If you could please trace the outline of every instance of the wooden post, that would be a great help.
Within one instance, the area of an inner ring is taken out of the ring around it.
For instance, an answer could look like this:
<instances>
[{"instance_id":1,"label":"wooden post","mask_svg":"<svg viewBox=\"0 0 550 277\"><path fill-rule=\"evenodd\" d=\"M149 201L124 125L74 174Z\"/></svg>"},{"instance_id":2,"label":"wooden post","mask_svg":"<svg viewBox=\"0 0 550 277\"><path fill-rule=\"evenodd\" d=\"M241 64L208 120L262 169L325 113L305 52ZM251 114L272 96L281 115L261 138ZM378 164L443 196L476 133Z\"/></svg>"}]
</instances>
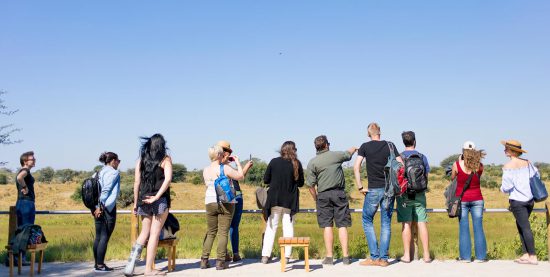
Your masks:
<instances>
[{"instance_id":1,"label":"wooden post","mask_svg":"<svg viewBox=\"0 0 550 277\"><path fill-rule=\"evenodd\" d=\"M546 214L547 232L547 239L548 255L548 259L550 263L550 201L548 201L545 203L546 209Z\"/></svg>"},{"instance_id":2,"label":"wooden post","mask_svg":"<svg viewBox=\"0 0 550 277\"><path fill-rule=\"evenodd\" d=\"M131 218L131 238L130 236L131 242L131 247L134 245L138 235L139 229L139 223L138 216L132 213L130 214Z\"/></svg>"}]
</instances>

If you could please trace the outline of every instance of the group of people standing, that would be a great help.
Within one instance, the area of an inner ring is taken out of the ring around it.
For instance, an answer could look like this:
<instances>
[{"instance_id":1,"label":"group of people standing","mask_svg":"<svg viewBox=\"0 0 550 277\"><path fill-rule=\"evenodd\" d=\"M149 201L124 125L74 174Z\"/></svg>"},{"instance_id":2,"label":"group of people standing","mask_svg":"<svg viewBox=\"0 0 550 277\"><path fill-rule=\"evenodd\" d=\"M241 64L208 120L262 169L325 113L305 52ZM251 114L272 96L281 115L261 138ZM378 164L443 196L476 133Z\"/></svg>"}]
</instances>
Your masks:
<instances>
[{"instance_id":1,"label":"group of people standing","mask_svg":"<svg viewBox=\"0 0 550 277\"><path fill-rule=\"evenodd\" d=\"M283 142L279 152L280 156L270 160L264 175L264 183L269 186L265 206L266 226L262 246L261 262L265 264L271 260L273 245L279 221L282 221L283 237L294 237L294 222L299 209L299 188L305 184L316 203L318 225L323 231L325 254L322 265L334 265L333 244L333 227L337 228L343 256L342 264L347 265L352 263L348 248L348 228L352 223L342 163L352 160L353 154L358 153L353 167L356 187L364 196L362 223L369 250L370 256L358 264L366 266L388 266L389 248L391 237L391 220L396 200L398 222L402 223L402 236L404 253L400 261L408 264L411 260L412 228L417 227L422 243L423 262L432 262L429 250L425 192L406 193L396 197L387 197L385 193L389 175L385 168L391 152L402 165L413 155L422 157L426 181L430 170L426 156L417 151L415 133L411 131L401 133L405 150L400 154L393 143L381 139L380 125L372 123L367 126L369 141L345 151L332 151L327 136L319 136L313 140L317 155L308 162L305 172L298 158L296 144L291 141ZM239 185L253 165L252 159L243 165L228 141L220 141L207 150L211 163L203 169L207 229L204 237L200 269L210 268L209 260L211 249L217 236L218 242L216 253L216 270L228 269L229 262L242 260L239 254L239 227L243 206L242 192ZM165 275L164 271L154 270L154 261L159 237L170 208L170 184L172 177L172 161L167 152L166 141L162 135L157 134L143 138L139 158L135 166L134 199L133 212L142 218L141 232L132 248L124 274L132 277L136 260L140 258L143 247L148 248L144 275ZM487 248L483 225L484 201L480 186L483 165L481 161L485 155L484 150L477 150L474 142L468 141L462 146L462 154L452 166L451 177L457 181L457 196L463 193L462 202L462 212L459 217L459 261L472 262L469 219L471 213L474 232L475 261L487 262ZM529 218L534 206L533 196L530 190L529 178L539 173L533 165L520 157L525 151L517 140L503 141L505 155L511 160L504 165L501 191L510 195L510 208L515 217L522 244L524 254L514 261L524 264L537 264ZM100 188L99 204L91 212L95 220L96 235L93 247L96 273L113 271L104 262L108 242L116 223L116 203L120 190L120 175L118 168L121 161L116 153L106 152L101 154L99 161L105 165L98 173ZM16 208L18 225L34 224L35 206L34 179L29 171L35 166L34 152L26 152L21 155L21 168L17 173L16 182L18 193ZM215 181L221 174L231 179L237 198L229 203L221 203L216 195ZM379 240L374 229L373 220L380 208L381 226ZM368 186L363 185L360 171L364 161L367 174ZM290 260L292 247L286 247L284 257ZM232 246L232 256L227 252L228 240Z\"/></svg>"}]
</instances>

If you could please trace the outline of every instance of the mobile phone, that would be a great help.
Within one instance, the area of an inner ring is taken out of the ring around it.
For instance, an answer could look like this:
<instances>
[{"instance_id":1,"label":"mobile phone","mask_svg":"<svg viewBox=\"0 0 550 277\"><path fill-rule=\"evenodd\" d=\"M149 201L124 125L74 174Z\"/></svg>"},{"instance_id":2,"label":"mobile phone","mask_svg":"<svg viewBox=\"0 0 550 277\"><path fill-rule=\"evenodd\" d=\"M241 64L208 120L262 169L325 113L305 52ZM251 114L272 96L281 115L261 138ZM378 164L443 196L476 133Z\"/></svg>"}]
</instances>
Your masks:
<instances>
[{"instance_id":1,"label":"mobile phone","mask_svg":"<svg viewBox=\"0 0 550 277\"><path fill-rule=\"evenodd\" d=\"M232 157L228 157L228 161L233 162L234 160L234 158Z\"/></svg>"},{"instance_id":2,"label":"mobile phone","mask_svg":"<svg viewBox=\"0 0 550 277\"><path fill-rule=\"evenodd\" d=\"M252 157L250 153L249 156L249 161L252 161Z\"/></svg>"}]
</instances>

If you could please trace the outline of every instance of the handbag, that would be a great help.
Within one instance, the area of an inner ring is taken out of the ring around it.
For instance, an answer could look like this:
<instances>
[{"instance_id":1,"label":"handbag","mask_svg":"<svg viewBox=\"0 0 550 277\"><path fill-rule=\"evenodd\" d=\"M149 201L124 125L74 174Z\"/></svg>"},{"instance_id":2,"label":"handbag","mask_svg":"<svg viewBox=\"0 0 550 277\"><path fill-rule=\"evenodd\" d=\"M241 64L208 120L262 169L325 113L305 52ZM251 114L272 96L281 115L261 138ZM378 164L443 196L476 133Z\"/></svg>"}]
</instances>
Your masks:
<instances>
[{"instance_id":1,"label":"handbag","mask_svg":"<svg viewBox=\"0 0 550 277\"><path fill-rule=\"evenodd\" d=\"M471 182L474 175L474 174L477 175L477 173L472 172L469 176L460 195L458 197L454 194L450 196L450 200L448 202L447 210L449 218L453 218L457 217L461 215L462 208L461 207L461 200L465 192L469 187Z\"/></svg>"},{"instance_id":2,"label":"handbag","mask_svg":"<svg viewBox=\"0 0 550 277\"><path fill-rule=\"evenodd\" d=\"M527 162L530 164L528 165L529 171L529 178L530 188L535 202L540 202L545 201L548 197L548 193L545 185L542 181L539 174L531 163L532 162ZM531 169L532 167L535 172L531 177Z\"/></svg>"},{"instance_id":3,"label":"handbag","mask_svg":"<svg viewBox=\"0 0 550 277\"><path fill-rule=\"evenodd\" d=\"M267 199L267 194L268 188L264 187L258 187L255 192L257 208L263 210L265 207Z\"/></svg>"}]
</instances>

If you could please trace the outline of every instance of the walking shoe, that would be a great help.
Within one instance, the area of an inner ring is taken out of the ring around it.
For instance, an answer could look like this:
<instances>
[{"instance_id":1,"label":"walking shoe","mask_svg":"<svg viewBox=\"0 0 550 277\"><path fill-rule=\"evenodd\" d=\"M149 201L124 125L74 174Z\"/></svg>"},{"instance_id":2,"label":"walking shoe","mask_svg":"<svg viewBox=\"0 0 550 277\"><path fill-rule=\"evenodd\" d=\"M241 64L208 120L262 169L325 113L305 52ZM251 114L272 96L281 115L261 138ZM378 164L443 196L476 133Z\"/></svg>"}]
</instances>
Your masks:
<instances>
[{"instance_id":1,"label":"walking shoe","mask_svg":"<svg viewBox=\"0 0 550 277\"><path fill-rule=\"evenodd\" d=\"M378 266L385 267L387 267L389 264L390 263L386 260L378 260Z\"/></svg>"},{"instance_id":2,"label":"walking shoe","mask_svg":"<svg viewBox=\"0 0 550 277\"><path fill-rule=\"evenodd\" d=\"M457 259L458 262L463 263L471 263L471 260L467 259Z\"/></svg>"},{"instance_id":3,"label":"walking shoe","mask_svg":"<svg viewBox=\"0 0 550 277\"><path fill-rule=\"evenodd\" d=\"M223 270L229 268L229 263L223 260L216 260L216 270Z\"/></svg>"},{"instance_id":4,"label":"walking shoe","mask_svg":"<svg viewBox=\"0 0 550 277\"><path fill-rule=\"evenodd\" d=\"M489 260L485 259L482 260L477 259L473 261L476 263L487 263L488 261Z\"/></svg>"},{"instance_id":5,"label":"walking shoe","mask_svg":"<svg viewBox=\"0 0 550 277\"><path fill-rule=\"evenodd\" d=\"M205 269L210 268L209 259L207 258L201 258L200 265L200 269Z\"/></svg>"},{"instance_id":6,"label":"walking shoe","mask_svg":"<svg viewBox=\"0 0 550 277\"><path fill-rule=\"evenodd\" d=\"M98 273L105 273L112 272L113 270L113 268L111 268L105 265L101 266L101 267L96 265L94 268L94 271Z\"/></svg>"},{"instance_id":7,"label":"walking shoe","mask_svg":"<svg viewBox=\"0 0 550 277\"><path fill-rule=\"evenodd\" d=\"M232 257L227 253L225 257L225 261L227 262L231 262L232 261Z\"/></svg>"},{"instance_id":8,"label":"walking shoe","mask_svg":"<svg viewBox=\"0 0 550 277\"><path fill-rule=\"evenodd\" d=\"M333 258L331 257L325 257L323 261L322 262L323 265L333 265Z\"/></svg>"},{"instance_id":9,"label":"walking shoe","mask_svg":"<svg viewBox=\"0 0 550 277\"><path fill-rule=\"evenodd\" d=\"M271 259L270 257L266 256L262 256L261 261L262 264L268 264Z\"/></svg>"},{"instance_id":10,"label":"walking shoe","mask_svg":"<svg viewBox=\"0 0 550 277\"><path fill-rule=\"evenodd\" d=\"M360 265L365 266L379 266L378 261L379 260L366 259L365 260L360 262Z\"/></svg>"},{"instance_id":11,"label":"walking shoe","mask_svg":"<svg viewBox=\"0 0 550 277\"><path fill-rule=\"evenodd\" d=\"M345 265L350 265L351 263L352 262L350 257L343 257L343 259L342 263Z\"/></svg>"},{"instance_id":12,"label":"walking shoe","mask_svg":"<svg viewBox=\"0 0 550 277\"><path fill-rule=\"evenodd\" d=\"M237 262L242 260L242 259L238 253L234 253L233 256L233 262Z\"/></svg>"}]
</instances>

